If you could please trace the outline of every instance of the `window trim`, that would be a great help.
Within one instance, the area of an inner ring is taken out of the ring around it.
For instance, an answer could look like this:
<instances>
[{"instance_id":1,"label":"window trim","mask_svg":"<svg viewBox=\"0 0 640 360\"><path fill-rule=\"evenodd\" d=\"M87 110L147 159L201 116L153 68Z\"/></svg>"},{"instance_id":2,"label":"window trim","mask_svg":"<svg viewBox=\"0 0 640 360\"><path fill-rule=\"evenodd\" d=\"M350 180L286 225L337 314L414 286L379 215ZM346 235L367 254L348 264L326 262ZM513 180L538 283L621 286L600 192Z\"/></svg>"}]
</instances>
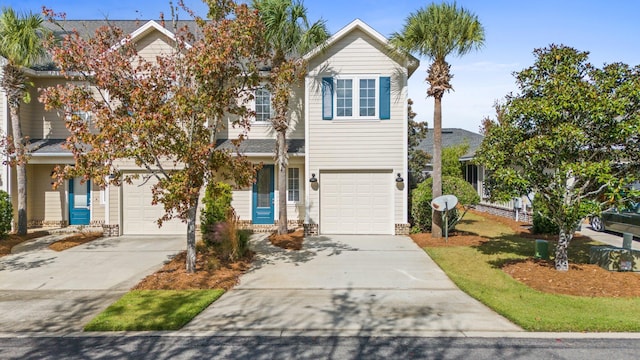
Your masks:
<instances>
[{"instance_id":1,"label":"window trim","mask_svg":"<svg viewBox=\"0 0 640 360\"><path fill-rule=\"evenodd\" d=\"M290 204L296 204L300 203L302 197L301 186L301 179L300 174L301 172L299 167L288 167L287 169L286 180L286 195L287 203ZM289 183L290 185L290 180L292 177L290 173L290 171L295 169L296 171L297 169L297 189L291 189ZM297 190L298 194L298 200L290 200L290 190Z\"/></svg>"},{"instance_id":2,"label":"window trim","mask_svg":"<svg viewBox=\"0 0 640 360\"><path fill-rule=\"evenodd\" d=\"M343 75L334 77L334 84L333 107L334 111L333 118L335 120L380 120L380 75L366 74L361 74L359 75ZM338 115L338 87L337 85L339 80L352 80L352 116L342 116ZM374 80L374 116L361 116L360 113L361 108L360 105L360 80Z\"/></svg>"},{"instance_id":3,"label":"window trim","mask_svg":"<svg viewBox=\"0 0 640 360\"><path fill-rule=\"evenodd\" d=\"M272 94L270 90L263 86L262 86L255 89L253 93L254 98L253 101L253 111L256 113L251 122L258 125L267 125L271 123L271 119L274 115L274 111L272 98ZM266 91L269 95L269 117L265 120L258 120L257 111L257 97L258 91Z\"/></svg>"}]
</instances>

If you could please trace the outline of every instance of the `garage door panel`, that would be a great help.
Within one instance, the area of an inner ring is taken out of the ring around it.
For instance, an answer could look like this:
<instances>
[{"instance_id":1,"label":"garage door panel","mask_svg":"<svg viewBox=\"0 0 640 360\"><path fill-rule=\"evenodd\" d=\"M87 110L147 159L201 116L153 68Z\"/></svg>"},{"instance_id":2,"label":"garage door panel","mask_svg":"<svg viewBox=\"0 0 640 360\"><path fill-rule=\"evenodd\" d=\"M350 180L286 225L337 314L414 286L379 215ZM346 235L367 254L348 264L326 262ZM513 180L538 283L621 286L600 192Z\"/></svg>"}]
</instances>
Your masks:
<instances>
[{"instance_id":1,"label":"garage door panel","mask_svg":"<svg viewBox=\"0 0 640 360\"><path fill-rule=\"evenodd\" d=\"M163 222L162 227L158 227L157 220L164 215L164 207L160 204L156 205L152 205L152 186L158 181L153 178L146 182L144 178L132 179L132 184L123 184L122 190L123 228L123 233L132 235L163 234L171 235L176 234L186 234L187 225L178 219L173 219L169 221Z\"/></svg>"},{"instance_id":2,"label":"garage door panel","mask_svg":"<svg viewBox=\"0 0 640 360\"><path fill-rule=\"evenodd\" d=\"M320 187L320 232L326 234L391 234L393 227L392 185L394 184L391 171L336 171L334 172L321 172Z\"/></svg>"}]
</instances>

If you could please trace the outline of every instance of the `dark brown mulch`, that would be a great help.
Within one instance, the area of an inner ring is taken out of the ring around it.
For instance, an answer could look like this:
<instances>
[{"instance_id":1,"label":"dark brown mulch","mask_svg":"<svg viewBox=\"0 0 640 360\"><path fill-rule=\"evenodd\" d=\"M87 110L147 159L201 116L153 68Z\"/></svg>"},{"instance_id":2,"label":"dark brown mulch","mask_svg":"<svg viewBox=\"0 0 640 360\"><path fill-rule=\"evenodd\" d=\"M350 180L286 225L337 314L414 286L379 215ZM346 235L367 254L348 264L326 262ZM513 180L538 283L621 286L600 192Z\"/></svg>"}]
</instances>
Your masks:
<instances>
[{"instance_id":1,"label":"dark brown mulch","mask_svg":"<svg viewBox=\"0 0 640 360\"><path fill-rule=\"evenodd\" d=\"M302 248L304 237L304 233L302 229L299 229L284 235L273 234L269 236L269 240L273 245L284 249L293 250L301 250Z\"/></svg>"},{"instance_id":2,"label":"dark brown mulch","mask_svg":"<svg viewBox=\"0 0 640 360\"><path fill-rule=\"evenodd\" d=\"M590 297L633 297L640 296L640 274L631 272L614 272L603 269L596 265L577 263L571 264L569 271L563 272L555 270L553 261L529 258L525 260L511 261L502 266L502 270L518 281L540 292ZM462 246L475 246L490 240L477 236L471 236L463 233L451 235L447 244L443 239L432 239L430 234L414 234L410 237L421 247ZM528 224L515 221L511 219L476 211L471 211L478 215L508 226L520 237L550 240L550 251L554 247L557 240L557 235L547 235L531 234ZM581 241L590 241L587 237L579 235L572 240L574 244Z\"/></svg>"},{"instance_id":3,"label":"dark brown mulch","mask_svg":"<svg viewBox=\"0 0 640 360\"><path fill-rule=\"evenodd\" d=\"M0 256L3 256L11 254L11 249L15 246L21 243L32 239L49 235L49 232L45 231L36 231L27 234L23 236L20 236L13 234L6 235L4 238L0 238Z\"/></svg>"},{"instance_id":4,"label":"dark brown mulch","mask_svg":"<svg viewBox=\"0 0 640 360\"><path fill-rule=\"evenodd\" d=\"M132 289L140 290L173 290L200 289L230 289L237 284L240 276L250 268L254 255L252 252L248 256L236 262L226 262L216 258L212 251L206 250L199 250L196 257L196 273L186 273L186 252L181 252L164 265L162 269L150 275L145 278Z\"/></svg>"},{"instance_id":5,"label":"dark brown mulch","mask_svg":"<svg viewBox=\"0 0 640 360\"><path fill-rule=\"evenodd\" d=\"M103 232L88 232L86 233L80 233L71 235L64 238L49 245L49 248L55 251L62 251L94 240L103 237Z\"/></svg>"},{"instance_id":6,"label":"dark brown mulch","mask_svg":"<svg viewBox=\"0 0 640 360\"><path fill-rule=\"evenodd\" d=\"M640 296L640 274L628 272L614 272L603 269L596 265L586 264L571 264L569 271L563 272L555 270L553 261L528 259L525 261L521 261L508 263L503 266L503 271L519 281L534 289L542 292L569 295L591 297L635 297Z\"/></svg>"}]
</instances>

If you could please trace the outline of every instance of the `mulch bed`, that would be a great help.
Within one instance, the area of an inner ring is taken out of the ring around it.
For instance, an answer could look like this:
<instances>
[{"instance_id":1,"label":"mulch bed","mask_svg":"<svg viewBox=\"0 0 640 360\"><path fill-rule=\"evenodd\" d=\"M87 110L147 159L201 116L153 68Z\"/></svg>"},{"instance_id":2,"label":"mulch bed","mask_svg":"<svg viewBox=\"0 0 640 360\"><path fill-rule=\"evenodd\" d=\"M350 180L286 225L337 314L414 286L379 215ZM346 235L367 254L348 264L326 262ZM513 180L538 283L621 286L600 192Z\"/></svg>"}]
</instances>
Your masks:
<instances>
[{"instance_id":1,"label":"mulch bed","mask_svg":"<svg viewBox=\"0 0 640 360\"><path fill-rule=\"evenodd\" d=\"M281 235L273 234L268 237L272 245L285 249L292 250L301 250L302 248L304 237L304 233L303 229L297 229L297 230L290 232L287 234Z\"/></svg>"},{"instance_id":2,"label":"mulch bed","mask_svg":"<svg viewBox=\"0 0 640 360\"><path fill-rule=\"evenodd\" d=\"M88 232L86 233L80 233L71 235L53 243L49 245L49 248L55 251L62 251L94 240L103 237L103 232Z\"/></svg>"},{"instance_id":3,"label":"mulch bed","mask_svg":"<svg viewBox=\"0 0 640 360\"><path fill-rule=\"evenodd\" d=\"M553 261L529 258L525 260L510 261L503 265L502 270L507 274L526 285L541 292L568 295L590 297L635 297L640 296L640 274L632 272L612 272L591 264L570 264L570 271L563 272L555 270ZM430 234L414 234L410 237L421 247L473 246L477 246L491 240L482 237L459 232L451 235L446 243L443 239L432 239ZM529 224L515 221L511 219L472 210L471 212L510 227L519 237L550 240L550 253L558 240L556 235L547 235L531 234ZM576 236L572 241L588 241L586 236Z\"/></svg>"},{"instance_id":4,"label":"mulch bed","mask_svg":"<svg viewBox=\"0 0 640 360\"><path fill-rule=\"evenodd\" d=\"M240 276L250 268L254 255L252 252L246 257L234 263L220 261L211 251L206 250L197 252L196 261L196 273L186 273L186 251L181 252L173 258L158 271L150 275L145 278L132 289L136 290L176 290L199 289L222 289L229 290L238 283Z\"/></svg>"}]
</instances>

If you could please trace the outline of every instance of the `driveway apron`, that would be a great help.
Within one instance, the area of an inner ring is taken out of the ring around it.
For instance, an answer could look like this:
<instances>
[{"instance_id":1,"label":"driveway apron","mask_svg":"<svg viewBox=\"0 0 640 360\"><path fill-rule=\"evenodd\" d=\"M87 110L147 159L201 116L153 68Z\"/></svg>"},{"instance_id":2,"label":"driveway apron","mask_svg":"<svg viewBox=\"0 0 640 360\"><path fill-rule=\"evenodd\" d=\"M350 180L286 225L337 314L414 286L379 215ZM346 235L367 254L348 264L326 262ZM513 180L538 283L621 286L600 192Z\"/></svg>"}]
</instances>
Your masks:
<instances>
[{"instance_id":1,"label":"driveway apron","mask_svg":"<svg viewBox=\"0 0 640 360\"><path fill-rule=\"evenodd\" d=\"M0 332L69 332L80 331L88 321L125 293L140 280L160 267L166 260L185 248L184 236L124 236L100 239L60 252L56 252L47 248L35 248L25 247L26 251L0 258Z\"/></svg>"},{"instance_id":2,"label":"driveway apron","mask_svg":"<svg viewBox=\"0 0 640 360\"><path fill-rule=\"evenodd\" d=\"M240 284L224 295L189 323L182 331L208 331L230 335L256 334L271 335L413 335L476 335L518 331L522 330L458 289L426 253L405 236L381 236L335 235L306 238L302 251L288 251L271 246L265 234L255 235L252 241L259 256L252 270L241 277Z\"/></svg>"}]
</instances>

